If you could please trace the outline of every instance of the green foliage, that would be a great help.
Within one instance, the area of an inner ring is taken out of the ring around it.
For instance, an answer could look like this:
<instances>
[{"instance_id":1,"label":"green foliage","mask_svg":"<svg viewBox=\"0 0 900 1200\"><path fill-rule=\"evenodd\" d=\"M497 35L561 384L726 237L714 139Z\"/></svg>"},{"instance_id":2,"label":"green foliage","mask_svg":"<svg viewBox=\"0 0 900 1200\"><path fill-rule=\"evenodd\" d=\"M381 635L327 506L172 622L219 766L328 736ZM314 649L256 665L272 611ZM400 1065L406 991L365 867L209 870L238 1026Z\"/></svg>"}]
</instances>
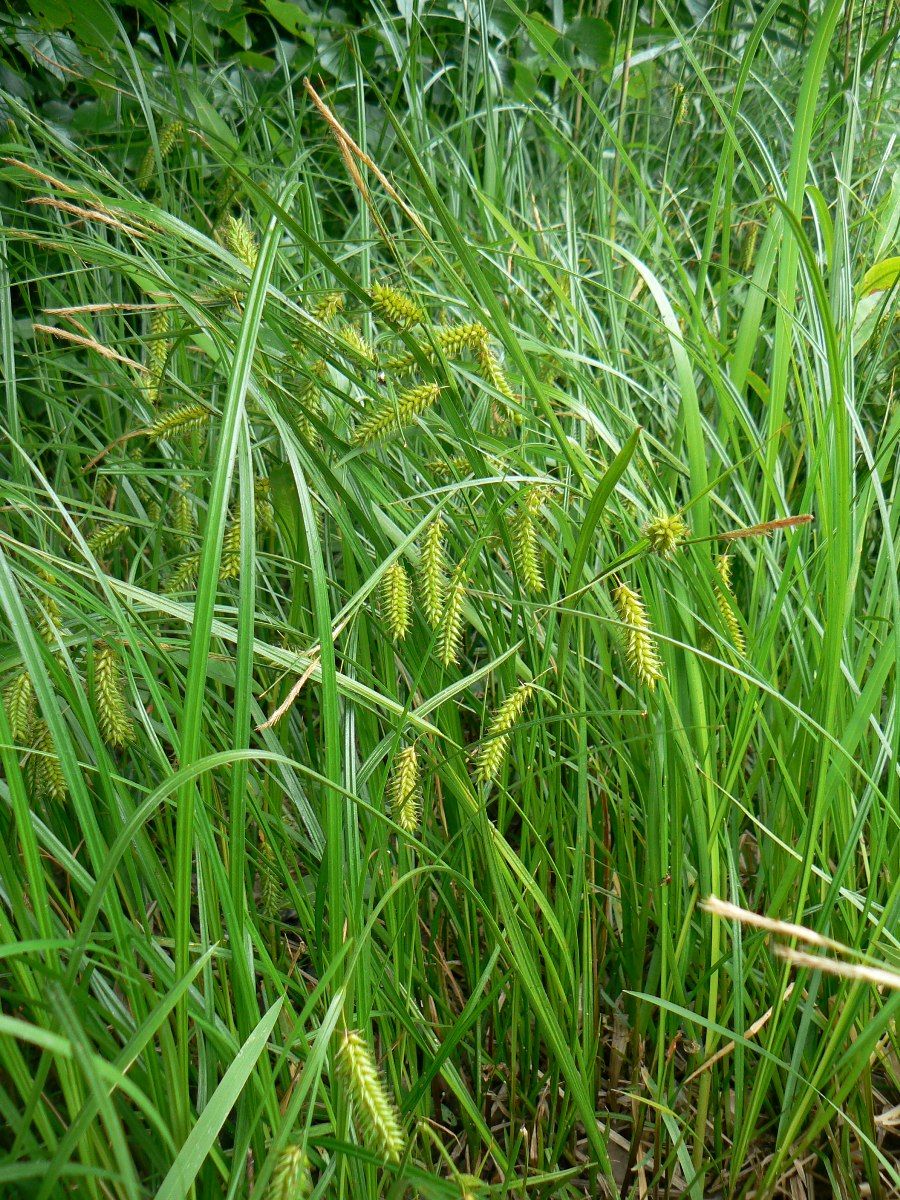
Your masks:
<instances>
[{"instance_id":1,"label":"green foliage","mask_svg":"<svg viewBox=\"0 0 900 1200\"><path fill-rule=\"evenodd\" d=\"M12 6L0 19L0 648L0 942L0 1193L14 1200L325 1196L734 1197L896 1194L897 992L900 858L897 685L900 627L896 298L900 183L891 156L898 107L894 10L876 3L794 9L491 4L63 3ZM828 970L774 953L788 937L757 917L784 922ZM745 913L703 906L711 894L735 901Z\"/></svg>"}]
</instances>

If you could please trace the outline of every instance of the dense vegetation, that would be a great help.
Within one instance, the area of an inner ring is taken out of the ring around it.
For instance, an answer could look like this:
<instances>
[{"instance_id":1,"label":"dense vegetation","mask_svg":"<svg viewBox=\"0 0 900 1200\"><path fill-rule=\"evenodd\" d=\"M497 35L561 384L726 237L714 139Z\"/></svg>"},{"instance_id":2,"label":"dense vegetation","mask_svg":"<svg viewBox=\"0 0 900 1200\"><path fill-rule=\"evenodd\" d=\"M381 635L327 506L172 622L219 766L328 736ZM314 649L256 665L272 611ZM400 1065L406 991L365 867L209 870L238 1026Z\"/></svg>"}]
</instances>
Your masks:
<instances>
[{"instance_id":1,"label":"dense vegetation","mask_svg":"<svg viewBox=\"0 0 900 1200\"><path fill-rule=\"evenodd\" d=\"M896 696L900 627L896 299L900 210L895 4L648 4L400 3L327 8L288 2L52 0L0 17L0 423L0 683L0 1193L14 1197L403 1197L895 1197L900 1189L900 725Z\"/></svg>"}]
</instances>

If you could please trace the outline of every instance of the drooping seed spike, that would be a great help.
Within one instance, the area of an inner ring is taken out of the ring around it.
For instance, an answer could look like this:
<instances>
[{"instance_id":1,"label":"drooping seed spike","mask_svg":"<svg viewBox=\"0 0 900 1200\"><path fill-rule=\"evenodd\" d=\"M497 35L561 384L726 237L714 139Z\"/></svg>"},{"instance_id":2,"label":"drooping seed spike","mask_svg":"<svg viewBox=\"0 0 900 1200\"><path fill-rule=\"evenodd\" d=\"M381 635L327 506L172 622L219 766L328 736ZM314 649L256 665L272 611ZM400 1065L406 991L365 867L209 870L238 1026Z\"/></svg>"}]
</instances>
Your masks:
<instances>
[{"instance_id":1,"label":"drooping seed spike","mask_svg":"<svg viewBox=\"0 0 900 1200\"><path fill-rule=\"evenodd\" d=\"M61 768L49 726L43 719L37 719L32 723L31 738L31 750L26 759L26 779L35 799L41 799L45 797L58 802L64 801L67 793L65 778Z\"/></svg>"},{"instance_id":2,"label":"drooping seed spike","mask_svg":"<svg viewBox=\"0 0 900 1200\"><path fill-rule=\"evenodd\" d=\"M351 356L370 366L377 365L377 356L375 350L365 338L355 324L345 323L339 329L340 335L348 348Z\"/></svg>"},{"instance_id":3,"label":"drooping seed spike","mask_svg":"<svg viewBox=\"0 0 900 1200\"><path fill-rule=\"evenodd\" d=\"M443 612L446 587L445 522L439 514L430 523L425 532L419 571L419 591L426 621L433 630L438 626Z\"/></svg>"},{"instance_id":4,"label":"drooping seed spike","mask_svg":"<svg viewBox=\"0 0 900 1200\"><path fill-rule=\"evenodd\" d=\"M408 834L413 834L418 827L420 807L420 775L417 755L414 745L403 749L396 754L386 789L386 798L391 814L398 825Z\"/></svg>"},{"instance_id":5,"label":"drooping seed spike","mask_svg":"<svg viewBox=\"0 0 900 1200\"><path fill-rule=\"evenodd\" d=\"M210 411L203 404L184 404L172 408L161 414L147 431L148 438L155 440L177 436L185 436L195 431L205 430L210 420Z\"/></svg>"},{"instance_id":6,"label":"drooping seed spike","mask_svg":"<svg viewBox=\"0 0 900 1200\"><path fill-rule=\"evenodd\" d=\"M423 384L412 388L400 394L395 401L389 398L384 401L358 424L353 436L353 444L359 446L367 445L384 438L393 432L411 423L421 413L436 403L440 395L440 388L434 384Z\"/></svg>"},{"instance_id":7,"label":"drooping seed spike","mask_svg":"<svg viewBox=\"0 0 900 1200\"><path fill-rule=\"evenodd\" d=\"M662 663L655 645L651 627L643 601L639 593L623 583L614 589L613 599L620 620L624 626L623 634L627 661L640 680L652 691L663 675Z\"/></svg>"},{"instance_id":8,"label":"drooping seed spike","mask_svg":"<svg viewBox=\"0 0 900 1200\"><path fill-rule=\"evenodd\" d=\"M497 775L506 757L512 730L522 715L534 692L534 685L523 682L501 704L490 722L484 742L477 755L475 777L478 783L483 784L492 781Z\"/></svg>"},{"instance_id":9,"label":"drooping seed spike","mask_svg":"<svg viewBox=\"0 0 900 1200\"><path fill-rule=\"evenodd\" d=\"M250 270L254 270L257 262L259 250L255 235L247 222L242 216L237 217L228 214L224 222L224 239L226 248Z\"/></svg>"},{"instance_id":10,"label":"drooping seed spike","mask_svg":"<svg viewBox=\"0 0 900 1200\"><path fill-rule=\"evenodd\" d=\"M144 389L149 403L154 407L160 403L165 370L173 344L169 336L172 326L171 312L165 308L158 308L153 310L150 317L149 338L147 342L148 369L145 379Z\"/></svg>"},{"instance_id":11,"label":"drooping seed spike","mask_svg":"<svg viewBox=\"0 0 900 1200\"><path fill-rule=\"evenodd\" d=\"M510 532L516 571L527 591L534 594L542 592L544 587L543 575L541 570L539 544L534 521L527 505L523 505L510 522Z\"/></svg>"},{"instance_id":12,"label":"drooping seed spike","mask_svg":"<svg viewBox=\"0 0 900 1200\"><path fill-rule=\"evenodd\" d=\"M179 565L166 582L165 589L166 593L180 592L187 589L196 583L199 571L200 554L197 552L184 557Z\"/></svg>"},{"instance_id":13,"label":"drooping seed spike","mask_svg":"<svg viewBox=\"0 0 900 1200\"><path fill-rule=\"evenodd\" d=\"M94 706L99 730L105 742L113 748L123 748L134 740L134 726L128 711L128 705L120 659L114 648L104 643L97 645L94 658Z\"/></svg>"},{"instance_id":14,"label":"drooping seed spike","mask_svg":"<svg viewBox=\"0 0 900 1200\"><path fill-rule=\"evenodd\" d=\"M36 711L33 685L29 673L23 670L16 674L4 690L4 703L13 741L20 744L26 742L29 736Z\"/></svg>"},{"instance_id":15,"label":"drooping seed spike","mask_svg":"<svg viewBox=\"0 0 900 1200\"><path fill-rule=\"evenodd\" d=\"M382 319L402 330L409 330L426 319L424 309L405 293L386 285L374 284L371 289L371 297L374 310Z\"/></svg>"},{"instance_id":16,"label":"drooping seed spike","mask_svg":"<svg viewBox=\"0 0 900 1200\"><path fill-rule=\"evenodd\" d=\"M396 643L404 639L411 625L411 590L409 578L401 562L393 562L386 570L379 584L379 606L384 623L392 640Z\"/></svg>"},{"instance_id":17,"label":"drooping seed spike","mask_svg":"<svg viewBox=\"0 0 900 1200\"><path fill-rule=\"evenodd\" d=\"M479 322L469 322L448 326L433 327L432 332L433 342L421 342L418 347L418 354L427 361L433 361L436 357L436 346L448 360L460 357L466 351L478 352L487 341L488 333L485 327ZM417 362L417 355L412 352L407 352L389 359L385 366L386 371L398 373L408 370Z\"/></svg>"},{"instance_id":18,"label":"drooping seed spike","mask_svg":"<svg viewBox=\"0 0 900 1200\"><path fill-rule=\"evenodd\" d=\"M645 523L641 532L648 540L651 551L663 558L669 558L690 535L690 529L679 514L659 516Z\"/></svg>"},{"instance_id":19,"label":"drooping seed spike","mask_svg":"<svg viewBox=\"0 0 900 1200\"><path fill-rule=\"evenodd\" d=\"M187 546L196 532L196 523L190 497L190 486L187 481L183 481L174 489L170 504L170 521L174 539L179 546Z\"/></svg>"},{"instance_id":20,"label":"drooping seed spike","mask_svg":"<svg viewBox=\"0 0 900 1200\"><path fill-rule=\"evenodd\" d=\"M281 1151L273 1171L266 1194L266 1200L305 1200L312 1192L312 1181L308 1156L298 1145L288 1145Z\"/></svg>"},{"instance_id":21,"label":"drooping seed spike","mask_svg":"<svg viewBox=\"0 0 900 1200\"><path fill-rule=\"evenodd\" d=\"M514 393L500 362L490 346L489 342L486 338L478 348L477 359L480 372L485 381L498 393L508 399L514 399Z\"/></svg>"},{"instance_id":22,"label":"drooping seed spike","mask_svg":"<svg viewBox=\"0 0 900 1200\"><path fill-rule=\"evenodd\" d=\"M183 123L179 120L174 120L163 127L159 135L159 149L160 159L164 162L180 138L183 130ZM152 142L145 154L138 172L136 183L144 191L152 180L156 162L154 149Z\"/></svg>"},{"instance_id":23,"label":"drooping seed spike","mask_svg":"<svg viewBox=\"0 0 900 1200\"><path fill-rule=\"evenodd\" d=\"M260 855L258 868L259 872L260 894L261 909L264 916L271 920L278 916L282 906L283 896L283 890L281 880L279 876L277 858L269 843L264 836L260 834Z\"/></svg>"},{"instance_id":24,"label":"drooping seed spike","mask_svg":"<svg viewBox=\"0 0 900 1200\"><path fill-rule=\"evenodd\" d=\"M98 526L86 539L88 547L95 557L105 557L124 542L130 532L130 527L123 523L112 523Z\"/></svg>"},{"instance_id":25,"label":"drooping seed spike","mask_svg":"<svg viewBox=\"0 0 900 1200\"><path fill-rule=\"evenodd\" d=\"M439 659L444 667L449 667L458 663L461 649L463 633L463 607L466 593L464 578L458 569L448 587L446 593L442 622L438 631L437 648Z\"/></svg>"},{"instance_id":26,"label":"drooping seed spike","mask_svg":"<svg viewBox=\"0 0 900 1200\"><path fill-rule=\"evenodd\" d=\"M227 526L223 539L219 575L219 581L223 582L239 577L241 569L241 526L240 519L236 517Z\"/></svg>"},{"instance_id":27,"label":"drooping seed spike","mask_svg":"<svg viewBox=\"0 0 900 1200\"><path fill-rule=\"evenodd\" d=\"M336 1058L337 1071L352 1100L355 1113L363 1134L372 1147L393 1163L399 1160L404 1149L405 1141L396 1110L391 1100L367 1042L358 1031L348 1030L344 1033Z\"/></svg>"},{"instance_id":28,"label":"drooping seed spike","mask_svg":"<svg viewBox=\"0 0 900 1200\"><path fill-rule=\"evenodd\" d=\"M332 291L324 294L313 307L312 314L316 320L324 324L328 323L344 310L345 304L345 298L343 293L339 291Z\"/></svg>"},{"instance_id":29,"label":"drooping seed spike","mask_svg":"<svg viewBox=\"0 0 900 1200\"><path fill-rule=\"evenodd\" d=\"M722 585L715 588L716 601L726 629L736 652L743 657L746 650L746 641L737 614L737 604L731 586L731 557L725 552L717 558L716 567Z\"/></svg>"}]
</instances>

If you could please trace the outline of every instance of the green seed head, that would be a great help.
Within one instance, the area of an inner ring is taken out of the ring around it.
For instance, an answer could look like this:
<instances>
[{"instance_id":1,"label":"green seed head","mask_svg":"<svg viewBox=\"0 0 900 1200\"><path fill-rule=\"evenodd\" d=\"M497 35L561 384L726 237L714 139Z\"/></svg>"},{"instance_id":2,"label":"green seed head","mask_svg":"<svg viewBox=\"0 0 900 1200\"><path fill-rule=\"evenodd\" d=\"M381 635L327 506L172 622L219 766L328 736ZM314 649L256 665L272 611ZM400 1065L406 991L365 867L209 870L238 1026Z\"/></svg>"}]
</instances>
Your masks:
<instances>
[{"instance_id":1,"label":"green seed head","mask_svg":"<svg viewBox=\"0 0 900 1200\"><path fill-rule=\"evenodd\" d=\"M464 579L458 569L447 588L442 623L438 632L437 647L439 657L444 668L458 664L462 644L463 630L463 606L466 596Z\"/></svg>"},{"instance_id":2,"label":"green seed head","mask_svg":"<svg viewBox=\"0 0 900 1200\"><path fill-rule=\"evenodd\" d=\"M382 319L402 330L408 330L425 320L425 311L406 294L391 287L375 283L371 289L371 297L374 310Z\"/></svg>"},{"instance_id":3,"label":"green seed head","mask_svg":"<svg viewBox=\"0 0 900 1200\"><path fill-rule=\"evenodd\" d=\"M94 660L94 706L99 730L105 742L113 748L123 748L134 740L134 726L128 711L128 705L120 659L116 651L110 645L100 644L96 649Z\"/></svg>"},{"instance_id":4,"label":"green seed head","mask_svg":"<svg viewBox=\"0 0 900 1200\"><path fill-rule=\"evenodd\" d=\"M669 557L690 534L690 530L680 515L676 514L668 516L660 516L649 521L642 527L642 535L648 539L651 550L662 557Z\"/></svg>"},{"instance_id":5,"label":"green seed head","mask_svg":"<svg viewBox=\"0 0 900 1200\"><path fill-rule=\"evenodd\" d=\"M356 429L353 438L353 443L359 446L366 445L384 438L396 430L410 424L418 415L436 403L440 394L440 388L434 384L424 384L412 388L400 394L395 401L387 399L370 414L362 420Z\"/></svg>"},{"instance_id":6,"label":"green seed head","mask_svg":"<svg viewBox=\"0 0 900 1200\"><path fill-rule=\"evenodd\" d=\"M409 578L404 567L398 562L394 562L387 568L379 584L379 605L382 618L392 640L396 643L404 639L410 627L411 621L411 590Z\"/></svg>"},{"instance_id":7,"label":"green seed head","mask_svg":"<svg viewBox=\"0 0 900 1200\"><path fill-rule=\"evenodd\" d=\"M426 620L431 628L436 628L440 621L443 611L446 586L445 525L442 517L436 516L426 528L419 570L419 591Z\"/></svg>"},{"instance_id":8,"label":"green seed head","mask_svg":"<svg viewBox=\"0 0 900 1200\"><path fill-rule=\"evenodd\" d=\"M640 594L623 583L614 590L613 599L620 620L625 627L623 632L627 660L638 678L652 691L662 676L662 664L656 649L645 607Z\"/></svg>"},{"instance_id":9,"label":"green seed head","mask_svg":"<svg viewBox=\"0 0 900 1200\"><path fill-rule=\"evenodd\" d=\"M387 1159L394 1162L399 1161L404 1148L404 1138L395 1107L389 1097L369 1046L359 1031L349 1030L344 1034L336 1059L337 1071L352 1100L355 1113L365 1139Z\"/></svg>"},{"instance_id":10,"label":"green seed head","mask_svg":"<svg viewBox=\"0 0 900 1200\"><path fill-rule=\"evenodd\" d=\"M35 715L35 698L31 678L27 671L19 671L4 689L4 703L13 741L19 743L27 742Z\"/></svg>"},{"instance_id":11,"label":"green seed head","mask_svg":"<svg viewBox=\"0 0 900 1200\"><path fill-rule=\"evenodd\" d=\"M418 761L415 746L410 746L398 752L395 758L386 791L386 796L391 813L397 823L406 833L412 834L418 829L420 806L420 778Z\"/></svg>"},{"instance_id":12,"label":"green seed head","mask_svg":"<svg viewBox=\"0 0 900 1200\"><path fill-rule=\"evenodd\" d=\"M492 781L500 771L507 754L511 732L519 720L534 692L533 684L526 683L521 685L505 699L496 712L489 725L484 742L477 755L475 777L478 783L483 784Z\"/></svg>"},{"instance_id":13,"label":"green seed head","mask_svg":"<svg viewBox=\"0 0 900 1200\"><path fill-rule=\"evenodd\" d=\"M313 1191L308 1157L299 1146L289 1145L282 1150L275 1165L266 1194L266 1200L304 1200Z\"/></svg>"}]
</instances>

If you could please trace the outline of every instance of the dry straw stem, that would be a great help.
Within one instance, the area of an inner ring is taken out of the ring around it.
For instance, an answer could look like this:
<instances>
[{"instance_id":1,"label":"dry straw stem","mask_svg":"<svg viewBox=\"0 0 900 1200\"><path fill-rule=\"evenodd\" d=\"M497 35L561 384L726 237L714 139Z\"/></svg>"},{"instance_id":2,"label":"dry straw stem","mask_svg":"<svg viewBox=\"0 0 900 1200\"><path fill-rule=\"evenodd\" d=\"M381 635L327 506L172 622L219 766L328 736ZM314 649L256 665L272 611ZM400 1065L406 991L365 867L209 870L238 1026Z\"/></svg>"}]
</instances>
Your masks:
<instances>
[{"instance_id":1,"label":"dry straw stem","mask_svg":"<svg viewBox=\"0 0 900 1200\"><path fill-rule=\"evenodd\" d=\"M813 514L803 514L777 519L741 529L726 532L718 535L720 540L735 540L763 536L779 530L810 524L814 519Z\"/></svg>"},{"instance_id":2,"label":"dry straw stem","mask_svg":"<svg viewBox=\"0 0 900 1200\"><path fill-rule=\"evenodd\" d=\"M840 953L844 953L846 948L840 943L804 926L764 916L711 895L701 902L701 907L708 912L723 919L737 921L784 937L796 939L818 947Z\"/></svg>"},{"instance_id":3,"label":"dry straw stem","mask_svg":"<svg viewBox=\"0 0 900 1200\"><path fill-rule=\"evenodd\" d=\"M883 968L843 962L817 955L799 951L787 946L778 945L774 949L775 954L789 962L793 966L818 970L836 976L894 990L900 990L900 973Z\"/></svg>"},{"instance_id":4,"label":"dry straw stem","mask_svg":"<svg viewBox=\"0 0 900 1200\"><path fill-rule=\"evenodd\" d=\"M303 78L304 87L318 110L330 127L337 141L345 162L350 165L353 156L366 166L378 180L389 196L400 208L426 240L430 240L426 227L400 195L374 161L361 149L342 125L332 111L321 99L308 78ZM367 189L357 169L351 172L381 231L386 235L380 216L371 204Z\"/></svg>"},{"instance_id":5,"label":"dry straw stem","mask_svg":"<svg viewBox=\"0 0 900 1200\"><path fill-rule=\"evenodd\" d=\"M124 223L108 213L94 209L89 209L51 197L34 197L27 200L25 204L47 206L85 220L93 221L104 224L137 239L144 239L148 234Z\"/></svg>"},{"instance_id":6,"label":"dry straw stem","mask_svg":"<svg viewBox=\"0 0 900 1200\"><path fill-rule=\"evenodd\" d=\"M148 369L145 365L138 362L113 350L91 338L74 333L56 326L51 326L35 323L33 327L34 331L56 337L94 351L103 357L123 364L140 373L146 373Z\"/></svg>"}]
</instances>

